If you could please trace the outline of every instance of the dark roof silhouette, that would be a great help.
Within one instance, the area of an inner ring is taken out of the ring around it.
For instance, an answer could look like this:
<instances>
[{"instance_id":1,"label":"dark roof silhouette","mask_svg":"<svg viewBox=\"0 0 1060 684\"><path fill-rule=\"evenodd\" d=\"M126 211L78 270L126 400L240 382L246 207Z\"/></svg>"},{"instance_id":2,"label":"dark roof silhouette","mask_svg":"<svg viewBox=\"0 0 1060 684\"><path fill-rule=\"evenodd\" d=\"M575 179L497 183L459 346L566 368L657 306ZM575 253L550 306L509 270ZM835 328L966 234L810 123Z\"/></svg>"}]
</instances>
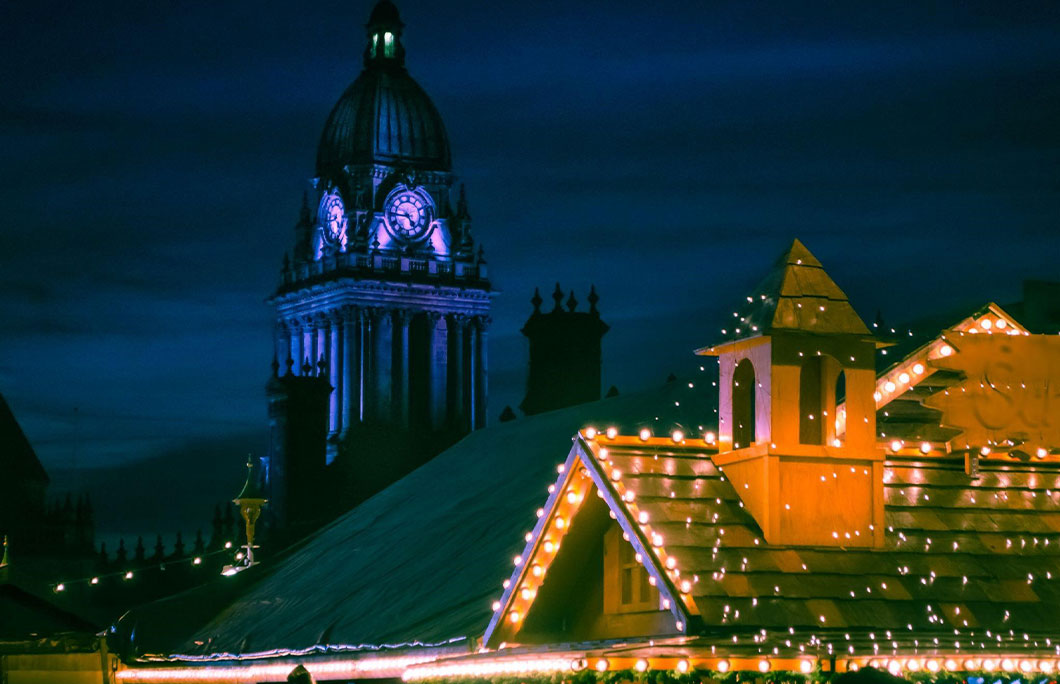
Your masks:
<instances>
[{"instance_id":1,"label":"dark roof silhouette","mask_svg":"<svg viewBox=\"0 0 1060 684\"><path fill-rule=\"evenodd\" d=\"M34 481L45 483L49 481L47 474L22 430L4 397L0 394L0 472L4 479L10 478L14 481Z\"/></svg>"}]
</instances>

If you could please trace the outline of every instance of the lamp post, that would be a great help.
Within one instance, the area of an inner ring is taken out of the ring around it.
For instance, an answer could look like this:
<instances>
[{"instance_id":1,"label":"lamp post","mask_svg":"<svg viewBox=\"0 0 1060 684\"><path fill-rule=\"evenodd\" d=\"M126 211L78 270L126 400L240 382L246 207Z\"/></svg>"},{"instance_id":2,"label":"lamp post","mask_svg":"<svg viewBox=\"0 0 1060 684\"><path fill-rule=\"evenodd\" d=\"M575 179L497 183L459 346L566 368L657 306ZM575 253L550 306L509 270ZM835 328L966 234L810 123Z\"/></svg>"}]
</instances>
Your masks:
<instances>
[{"instance_id":1,"label":"lamp post","mask_svg":"<svg viewBox=\"0 0 1060 684\"><path fill-rule=\"evenodd\" d=\"M263 507L268 501L259 485L253 458L247 462L248 473L246 481L240 493L233 499L233 503L237 506L245 523L246 541L246 556L242 565L225 567L222 574L229 575L234 574L255 564L253 557L255 526Z\"/></svg>"}]
</instances>

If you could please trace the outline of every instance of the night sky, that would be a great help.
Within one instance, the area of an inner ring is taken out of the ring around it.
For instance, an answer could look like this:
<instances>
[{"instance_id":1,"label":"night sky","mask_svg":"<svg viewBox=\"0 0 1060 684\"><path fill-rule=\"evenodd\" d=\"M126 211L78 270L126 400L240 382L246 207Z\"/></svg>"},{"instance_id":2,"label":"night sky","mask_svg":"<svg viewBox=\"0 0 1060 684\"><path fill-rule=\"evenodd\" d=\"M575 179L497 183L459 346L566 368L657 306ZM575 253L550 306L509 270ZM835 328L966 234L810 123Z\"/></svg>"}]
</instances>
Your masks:
<instances>
[{"instance_id":1,"label":"night sky","mask_svg":"<svg viewBox=\"0 0 1060 684\"><path fill-rule=\"evenodd\" d=\"M521 398L527 354L520 329L534 286L574 288L580 301L595 282L606 322L604 385L632 392L692 367L691 349L715 340L721 319L796 236L816 254L862 314L896 323L956 307L1018 300L1023 278L1060 279L1060 7L1053 3L570 2L482 3L401 0L408 69L432 97L447 123L456 172L466 181L476 237L483 243L498 296L490 336L490 419ZM272 320L264 300L275 288L326 115L361 67L364 27L371 1L308 3L8 2L0 7L0 387L59 488L87 486L112 498L112 512L100 514L103 532L138 532L155 523L172 527L233 490L246 452L263 453ZM188 503L147 511L160 488Z\"/></svg>"}]
</instances>

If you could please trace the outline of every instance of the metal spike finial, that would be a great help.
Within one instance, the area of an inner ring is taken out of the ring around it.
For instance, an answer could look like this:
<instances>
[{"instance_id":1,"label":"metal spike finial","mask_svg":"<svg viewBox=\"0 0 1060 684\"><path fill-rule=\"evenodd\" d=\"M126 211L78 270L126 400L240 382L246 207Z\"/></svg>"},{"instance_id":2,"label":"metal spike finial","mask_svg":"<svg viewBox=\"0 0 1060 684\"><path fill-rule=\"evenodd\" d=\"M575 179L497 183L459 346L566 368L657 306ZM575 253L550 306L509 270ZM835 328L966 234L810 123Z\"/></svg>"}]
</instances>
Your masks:
<instances>
[{"instance_id":1,"label":"metal spike finial","mask_svg":"<svg viewBox=\"0 0 1060 684\"><path fill-rule=\"evenodd\" d=\"M576 310L578 302L574 294L574 290L572 289L567 300L567 305L568 311L573 312Z\"/></svg>"},{"instance_id":2,"label":"metal spike finial","mask_svg":"<svg viewBox=\"0 0 1060 684\"><path fill-rule=\"evenodd\" d=\"M3 541L3 552L1 557L0 555L0 567L5 567L10 565L9 547L9 543L8 536L4 534Z\"/></svg>"},{"instance_id":3,"label":"metal spike finial","mask_svg":"<svg viewBox=\"0 0 1060 684\"><path fill-rule=\"evenodd\" d=\"M560 285L557 281L552 297L555 303L554 311L562 311L562 305L563 293L561 289Z\"/></svg>"},{"instance_id":4,"label":"metal spike finial","mask_svg":"<svg viewBox=\"0 0 1060 684\"><path fill-rule=\"evenodd\" d=\"M293 370L294 362L293 357L288 356L286 360L286 375L289 376L293 374Z\"/></svg>"},{"instance_id":5,"label":"metal spike finial","mask_svg":"<svg viewBox=\"0 0 1060 684\"><path fill-rule=\"evenodd\" d=\"M530 301L533 306L534 313L540 313L540 307L543 301L540 295L539 288L535 287L533 296Z\"/></svg>"},{"instance_id":6,"label":"metal spike finial","mask_svg":"<svg viewBox=\"0 0 1060 684\"><path fill-rule=\"evenodd\" d=\"M310 362L307 355L304 360L303 364L301 368L303 376L309 376L311 372L313 367Z\"/></svg>"},{"instance_id":7,"label":"metal spike finial","mask_svg":"<svg viewBox=\"0 0 1060 684\"><path fill-rule=\"evenodd\" d=\"M599 302L599 297L595 290L595 286L591 285L590 292L588 296L588 301L590 305L590 313L598 315L597 303Z\"/></svg>"}]
</instances>

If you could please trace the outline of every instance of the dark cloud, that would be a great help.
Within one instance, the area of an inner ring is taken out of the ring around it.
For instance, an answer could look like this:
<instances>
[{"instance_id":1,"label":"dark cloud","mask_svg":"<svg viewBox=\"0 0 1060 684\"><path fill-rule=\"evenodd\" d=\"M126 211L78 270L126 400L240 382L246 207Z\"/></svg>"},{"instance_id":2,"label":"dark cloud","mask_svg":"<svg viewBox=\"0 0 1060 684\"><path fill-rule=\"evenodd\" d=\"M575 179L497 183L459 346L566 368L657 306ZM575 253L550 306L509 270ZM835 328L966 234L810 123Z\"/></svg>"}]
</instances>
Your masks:
<instances>
[{"instance_id":1,"label":"dark cloud","mask_svg":"<svg viewBox=\"0 0 1060 684\"><path fill-rule=\"evenodd\" d=\"M1060 127L1060 17L1055 3L938 2L790 4L786 2L636 3L613 2L449 3L403 0L409 67L442 111L500 295L491 332L491 415L519 401L525 376L525 343L519 334L534 286L574 288L580 297L595 283L612 330L605 339L605 383L629 392L698 362L688 352L711 339L718 317L747 290L795 235L808 242L865 315L910 318L957 303L1016 299L1023 277L1055 278L1060 242ZM98 466L170 455L189 438L255 441L264 431L263 385L271 358L271 320L263 299L274 289L326 113L359 70L362 27L372 2L159 4L111 0L93 3L17 2L0 5L0 321L0 385L49 466L66 464L76 445L80 464Z\"/></svg>"}]
</instances>

